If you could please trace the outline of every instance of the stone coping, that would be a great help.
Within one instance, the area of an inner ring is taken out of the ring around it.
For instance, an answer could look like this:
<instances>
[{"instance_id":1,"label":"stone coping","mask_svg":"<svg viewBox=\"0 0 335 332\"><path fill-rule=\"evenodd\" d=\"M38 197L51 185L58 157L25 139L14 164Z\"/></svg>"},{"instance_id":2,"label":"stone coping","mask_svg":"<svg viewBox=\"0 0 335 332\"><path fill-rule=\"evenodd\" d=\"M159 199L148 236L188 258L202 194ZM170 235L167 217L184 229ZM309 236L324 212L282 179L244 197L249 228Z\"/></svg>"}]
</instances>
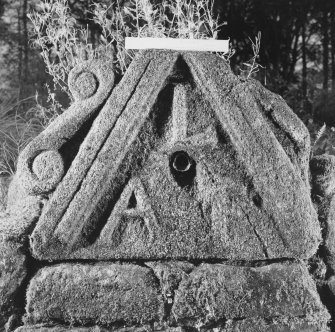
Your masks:
<instances>
[{"instance_id":1,"label":"stone coping","mask_svg":"<svg viewBox=\"0 0 335 332\"><path fill-rule=\"evenodd\" d=\"M143 266L132 264L116 264L106 262L93 264L64 263L42 268L35 275L28 286L25 325L16 330L17 332L30 331L97 331L120 330L131 331L137 327L149 326L151 330L171 331L180 328L209 328L218 327L222 331L327 331L327 323L330 317L320 300L315 284L305 265L301 263L276 263L260 267L245 267L220 264L202 264L195 266L187 262L151 262Z\"/></svg>"}]
</instances>

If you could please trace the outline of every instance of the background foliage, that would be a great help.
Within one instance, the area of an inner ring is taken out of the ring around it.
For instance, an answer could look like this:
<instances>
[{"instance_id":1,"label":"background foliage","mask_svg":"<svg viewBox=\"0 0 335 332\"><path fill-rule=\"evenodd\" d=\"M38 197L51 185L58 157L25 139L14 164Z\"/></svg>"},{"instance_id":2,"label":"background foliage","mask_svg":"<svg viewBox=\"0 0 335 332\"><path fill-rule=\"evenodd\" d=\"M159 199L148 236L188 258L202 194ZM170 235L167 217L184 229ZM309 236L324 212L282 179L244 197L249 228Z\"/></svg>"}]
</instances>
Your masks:
<instances>
[{"instance_id":1,"label":"background foliage","mask_svg":"<svg viewBox=\"0 0 335 332\"><path fill-rule=\"evenodd\" d=\"M229 39L236 54L231 53L226 57L236 74L258 79L269 89L282 95L293 109L309 128L313 140L321 133L314 145L314 153L335 153L335 0L227 0L201 1L187 0L105 0L95 3L90 0L22 0L18 1L0 0L0 7L0 160L0 175L13 172L18 151L57 115L67 108L71 100L67 87L67 74L79 60L95 57L105 57L114 59L119 81L124 73L134 54L124 50L123 42L125 36L158 36Z\"/></svg>"}]
</instances>

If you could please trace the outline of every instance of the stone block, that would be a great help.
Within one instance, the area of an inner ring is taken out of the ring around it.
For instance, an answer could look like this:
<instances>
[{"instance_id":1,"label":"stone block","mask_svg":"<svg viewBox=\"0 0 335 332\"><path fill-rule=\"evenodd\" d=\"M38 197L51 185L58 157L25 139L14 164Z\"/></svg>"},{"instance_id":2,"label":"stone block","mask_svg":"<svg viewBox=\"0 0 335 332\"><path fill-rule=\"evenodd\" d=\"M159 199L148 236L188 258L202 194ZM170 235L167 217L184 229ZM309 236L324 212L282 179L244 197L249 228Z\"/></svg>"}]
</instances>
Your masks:
<instances>
[{"instance_id":1,"label":"stone block","mask_svg":"<svg viewBox=\"0 0 335 332\"><path fill-rule=\"evenodd\" d=\"M41 324L39 325L26 325L19 328L14 331L17 332L155 332L159 331L164 332L184 332L184 329L180 327L170 327L166 326L162 327L158 327L147 325L138 326L132 327L123 327L108 329L97 326L87 327L59 326L61 325L55 326L46 326Z\"/></svg>"},{"instance_id":2,"label":"stone block","mask_svg":"<svg viewBox=\"0 0 335 332\"><path fill-rule=\"evenodd\" d=\"M221 320L226 321L230 320L257 319L271 320L275 318L292 319L306 317L306 323L312 316L314 326L326 326L330 316L321 302L313 280L303 264L273 264L255 268L247 267L229 266L218 264L202 264L191 272L189 276L183 279L177 291L171 313L178 325L200 326L207 326L214 325Z\"/></svg>"},{"instance_id":3,"label":"stone block","mask_svg":"<svg viewBox=\"0 0 335 332\"><path fill-rule=\"evenodd\" d=\"M300 318L297 317L293 318L277 318L270 320L266 320L258 318L254 319L245 319L238 321L229 321L225 324L223 328L213 329L209 329L208 332L330 332L329 328L325 322L319 322L317 317L306 315L306 317Z\"/></svg>"},{"instance_id":4,"label":"stone block","mask_svg":"<svg viewBox=\"0 0 335 332\"><path fill-rule=\"evenodd\" d=\"M30 324L34 324L46 322L62 322L66 324L93 325L97 324L103 326L124 324L128 326L136 324L144 324L156 321L160 321L163 315L163 303L157 280L149 268L126 264L122 265L105 263L91 264L63 264L43 268L32 278L27 291L26 321Z\"/></svg>"},{"instance_id":5,"label":"stone block","mask_svg":"<svg viewBox=\"0 0 335 332\"><path fill-rule=\"evenodd\" d=\"M331 155L323 154L324 155L319 155L312 158L310 164L311 171L312 177L312 189L314 195L326 196L333 195L335 191L335 156Z\"/></svg>"},{"instance_id":6,"label":"stone block","mask_svg":"<svg viewBox=\"0 0 335 332\"><path fill-rule=\"evenodd\" d=\"M24 294L21 288L27 275L26 258L22 251L22 245L14 242L4 240L0 240L0 327L5 325L8 319L16 313L22 313L24 305Z\"/></svg>"},{"instance_id":7,"label":"stone block","mask_svg":"<svg viewBox=\"0 0 335 332\"><path fill-rule=\"evenodd\" d=\"M324 250L324 258L327 265L334 274L335 272L335 196L323 198L318 210L321 224L323 227L323 232L324 240L323 244Z\"/></svg>"},{"instance_id":8,"label":"stone block","mask_svg":"<svg viewBox=\"0 0 335 332\"><path fill-rule=\"evenodd\" d=\"M0 214L0 239L3 241L11 241L24 244L25 249L28 250L28 238L36 224L40 216L43 205L44 199L39 196L30 196L22 186L18 180L18 178L15 174L10 184L8 189L7 206L6 211Z\"/></svg>"},{"instance_id":9,"label":"stone block","mask_svg":"<svg viewBox=\"0 0 335 332\"><path fill-rule=\"evenodd\" d=\"M323 242L322 249L323 247L323 257L329 269L335 274L335 195L334 197L335 189L335 156L324 154L319 156L316 156L310 161L312 178L312 194L314 202L317 207L319 220L322 228Z\"/></svg>"},{"instance_id":10,"label":"stone block","mask_svg":"<svg viewBox=\"0 0 335 332\"><path fill-rule=\"evenodd\" d=\"M326 324L322 324L316 323L317 319L314 318L314 323L313 321L313 317L308 316L303 318L277 318L270 320L266 320L259 318L243 319L235 321L229 320L214 327L206 328L206 332L287 332L328 332L330 331ZM26 325L15 330L15 332L185 332L190 331L189 327L183 326L174 327L166 326L156 327L145 325L138 327L129 327L108 329L97 326L87 327L56 326L32 325ZM196 328L191 331L199 331Z\"/></svg>"},{"instance_id":11,"label":"stone block","mask_svg":"<svg viewBox=\"0 0 335 332\"><path fill-rule=\"evenodd\" d=\"M154 272L156 276L159 280L162 293L164 299L167 305L171 305L173 303L173 299L175 291L178 288L179 284L184 277L194 269L194 265L188 262L184 261L183 262L179 261L162 262L153 261L145 264L150 267Z\"/></svg>"},{"instance_id":12,"label":"stone block","mask_svg":"<svg viewBox=\"0 0 335 332\"><path fill-rule=\"evenodd\" d=\"M96 326L88 327L84 327L62 326L51 326L40 324L38 325L28 325L22 326L16 329L15 332L109 332L110 330ZM131 331L130 329L129 332Z\"/></svg>"}]
</instances>

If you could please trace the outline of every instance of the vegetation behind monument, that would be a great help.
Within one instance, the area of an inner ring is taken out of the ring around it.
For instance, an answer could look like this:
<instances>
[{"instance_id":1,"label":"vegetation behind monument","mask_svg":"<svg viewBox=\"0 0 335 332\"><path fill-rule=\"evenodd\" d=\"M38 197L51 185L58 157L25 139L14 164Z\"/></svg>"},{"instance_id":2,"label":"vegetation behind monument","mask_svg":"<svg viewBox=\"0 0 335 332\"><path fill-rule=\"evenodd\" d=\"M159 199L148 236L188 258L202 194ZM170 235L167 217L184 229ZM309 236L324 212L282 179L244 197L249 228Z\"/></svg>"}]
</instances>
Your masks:
<instances>
[{"instance_id":1,"label":"vegetation behind monument","mask_svg":"<svg viewBox=\"0 0 335 332\"><path fill-rule=\"evenodd\" d=\"M3 66L0 104L2 155L1 165L2 173L14 172L17 152L56 116L66 109L71 99L67 86L67 73L81 59L96 57L114 57L116 69L120 80L134 54L124 52L123 41L125 36L158 36L231 39L232 47L236 52L229 60L236 73L251 77L250 59L256 60L256 64L262 65L259 71L251 76L258 79L268 88L281 94L293 109L309 127L314 138L325 121L327 125L315 147L316 153L325 152L333 153L333 127L335 122L332 116L335 80L335 41L334 5L329 2L305 1L283 1L278 4L265 1L215 1L210 4L205 1L151 1L147 0L117 1L103 1L98 3L60 0L54 1L24 0L16 4L6 1L2 2L0 10L0 37L2 41L2 58ZM258 31L262 32L261 45L256 53L249 38L256 44ZM33 40L37 48L31 48Z\"/></svg>"}]
</instances>

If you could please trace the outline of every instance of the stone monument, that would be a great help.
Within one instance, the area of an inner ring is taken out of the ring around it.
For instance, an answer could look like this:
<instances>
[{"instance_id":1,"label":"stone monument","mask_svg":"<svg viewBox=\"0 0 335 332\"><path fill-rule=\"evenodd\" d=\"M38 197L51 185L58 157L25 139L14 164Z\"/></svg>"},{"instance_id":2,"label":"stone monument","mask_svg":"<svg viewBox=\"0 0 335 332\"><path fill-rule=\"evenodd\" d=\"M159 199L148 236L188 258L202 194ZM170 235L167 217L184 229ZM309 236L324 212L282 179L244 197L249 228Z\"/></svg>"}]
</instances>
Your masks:
<instances>
[{"instance_id":1,"label":"stone monument","mask_svg":"<svg viewBox=\"0 0 335 332\"><path fill-rule=\"evenodd\" d=\"M250 331L330 331L330 314L318 291L317 283L311 273L310 260L322 248L325 265L331 277L335 265L334 222L335 205L332 200L335 189L335 161L326 156L313 159L310 172L310 139L307 129L282 99L252 79L244 80L234 75L224 60L211 53L146 50L138 54L120 83L114 87L113 64L97 60L83 63L70 72L69 83L75 103L26 147L19 157L17 172L10 186L6 212L1 216L0 285L0 323L6 331L29 332L92 331Z\"/></svg>"}]
</instances>

